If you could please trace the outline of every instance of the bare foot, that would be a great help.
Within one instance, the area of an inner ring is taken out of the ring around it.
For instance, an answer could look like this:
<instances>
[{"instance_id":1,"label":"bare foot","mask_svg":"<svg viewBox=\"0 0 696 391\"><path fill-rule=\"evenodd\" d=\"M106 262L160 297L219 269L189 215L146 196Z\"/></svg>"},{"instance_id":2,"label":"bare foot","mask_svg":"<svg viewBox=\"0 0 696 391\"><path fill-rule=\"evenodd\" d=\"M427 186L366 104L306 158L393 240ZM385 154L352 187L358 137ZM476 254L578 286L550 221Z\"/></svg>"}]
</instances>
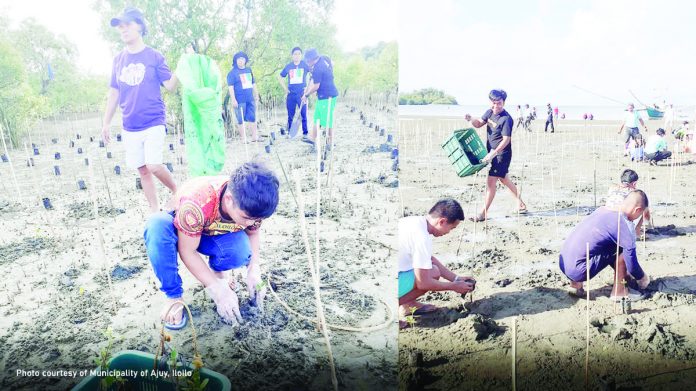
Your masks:
<instances>
[{"instance_id":1,"label":"bare foot","mask_svg":"<svg viewBox=\"0 0 696 391\"><path fill-rule=\"evenodd\" d=\"M180 324L183 316L184 307L180 304L172 305L173 303L178 302L183 302L182 298L167 298L166 302L162 310L161 315L161 319L167 323L172 325L176 325Z\"/></svg>"}]
</instances>

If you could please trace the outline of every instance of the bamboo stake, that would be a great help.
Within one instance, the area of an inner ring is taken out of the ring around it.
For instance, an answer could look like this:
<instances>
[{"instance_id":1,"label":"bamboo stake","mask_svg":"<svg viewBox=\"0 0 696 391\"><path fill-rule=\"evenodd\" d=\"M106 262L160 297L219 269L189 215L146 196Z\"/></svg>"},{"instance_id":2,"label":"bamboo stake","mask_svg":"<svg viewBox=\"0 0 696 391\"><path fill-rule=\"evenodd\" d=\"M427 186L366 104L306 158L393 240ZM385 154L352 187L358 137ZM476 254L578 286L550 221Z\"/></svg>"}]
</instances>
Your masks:
<instances>
[{"instance_id":1,"label":"bamboo stake","mask_svg":"<svg viewBox=\"0 0 696 391\"><path fill-rule=\"evenodd\" d=\"M93 211L96 219L97 225L96 229L97 233L99 247L103 257L103 261L104 271L106 275L113 307L112 308L113 312L117 310L116 300L113 291L113 286L110 271L110 264L109 264L105 249L105 243L102 231L101 219L98 212L98 206L94 190L96 186L92 165L88 165L88 171L90 178L90 184L87 188L93 205Z\"/></svg>"},{"instance_id":2,"label":"bamboo stake","mask_svg":"<svg viewBox=\"0 0 696 391\"><path fill-rule=\"evenodd\" d=\"M22 201L21 200L21 194L14 169L14 165L11 158L6 145L4 131L4 127L0 125L0 137L2 140L3 147L9 163L13 180L13 183L15 187L16 192L14 192L18 202Z\"/></svg>"},{"instance_id":3,"label":"bamboo stake","mask_svg":"<svg viewBox=\"0 0 696 391\"><path fill-rule=\"evenodd\" d=\"M331 124L330 133L331 133L330 142L328 145L330 145L330 154L328 167L327 182L326 186L328 187L329 191L328 197L329 201L328 210L332 210L333 200L333 166L335 150L335 141L336 129L334 128L335 124L335 117L331 115L331 119L326 121L328 121L326 125ZM331 104L331 100L329 100L327 107L327 118L332 114L330 110Z\"/></svg>"},{"instance_id":4,"label":"bamboo stake","mask_svg":"<svg viewBox=\"0 0 696 391\"><path fill-rule=\"evenodd\" d=\"M558 238L558 223L557 206L555 194L554 172L552 167L551 169L551 174L550 172L551 177L552 197L553 206L554 212L555 227L556 231L556 235Z\"/></svg>"},{"instance_id":5,"label":"bamboo stake","mask_svg":"<svg viewBox=\"0 0 696 391\"><path fill-rule=\"evenodd\" d=\"M520 210L519 205L517 205L517 216L518 236L518 244L521 244L521 229ZM521 199L522 189L522 183L521 181L518 191L518 198Z\"/></svg>"},{"instance_id":6,"label":"bamboo stake","mask_svg":"<svg viewBox=\"0 0 696 391\"><path fill-rule=\"evenodd\" d=\"M621 211L618 211L617 216L617 247L616 251L615 270L614 285L613 289L616 291L619 283L618 278L618 265L619 259L620 253L619 255L620 241L620 231ZM614 313L616 313L616 301L614 301Z\"/></svg>"},{"instance_id":7,"label":"bamboo stake","mask_svg":"<svg viewBox=\"0 0 696 391\"><path fill-rule=\"evenodd\" d=\"M516 347L517 339L517 317L515 316L512 321L512 349L511 353L512 363L512 391L516 391L516 351L517 345Z\"/></svg>"},{"instance_id":8,"label":"bamboo stake","mask_svg":"<svg viewBox=\"0 0 696 391\"><path fill-rule=\"evenodd\" d=\"M585 286L586 294L586 344L585 367L585 389L589 391L589 349L590 327L589 305L590 297L590 266L589 245L589 241L586 244L586 282Z\"/></svg>"},{"instance_id":9,"label":"bamboo stake","mask_svg":"<svg viewBox=\"0 0 696 391\"><path fill-rule=\"evenodd\" d=\"M309 239L304 209L304 203L302 195L301 182L297 171L294 171L293 174L296 185L296 190L299 200L299 209L300 229L304 244L308 260L308 264L314 285L315 299L317 310L317 316L319 320L319 327L323 335L326 344L331 372L331 380L334 391L338 390L338 386L334 361L323 309L320 294L320 286L318 262L314 265ZM317 253L317 260L319 258Z\"/></svg>"},{"instance_id":10,"label":"bamboo stake","mask_svg":"<svg viewBox=\"0 0 696 391\"><path fill-rule=\"evenodd\" d=\"M249 156L247 143L246 130L246 123L244 119L244 112L243 112L240 107L239 111L242 118L242 123L240 128L238 125L238 129L241 129L242 137L242 141L244 145L245 153L245 158L247 162L249 160Z\"/></svg>"},{"instance_id":11,"label":"bamboo stake","mask_svg":"<svg viewBox=\"0 0 696 391\"><path fill-rule=\"evenodd\" d=\"M39 186L37 182L37 177L34 173L34 175L30 175L33 177L31 181L35 195L35 200L38 200L38 204L41 205L42 201L41 200L42 198L39 190ZM25 141L24 146L25 152L27 160L27 164L29 165L29 170L35 172L36 168L35 163L30 163L32 158L31 157L28 151L28 147Z\"/></svg>"},{"instance_id":12,"label":"bamboo stake","mask_svg":"<svg viewBox=\"0 0 696 391\"><path fill-rule=\"evenodd\" d=\"M101 158L97 152L96 154L98 163L99 163L103 178L104 178L106 188L110 206L113 210L113 205L112 198L110 193L110 189L108 184L108 180L105 173Z\"/></svg>"},{"instance_id":13,"label":"bamboo stake","mask_svg":"<svg viewBox=\"0 0 696 391\"><path fill-rule=\"evenodd\" d=\"M317 273L320 273L319 265L320 243L319 239L321 216L321 182L320 178L321 174L321 165L322 157L321 152L322 142L321 128L318 120L317 123L317 136L315 145L317 161L316 162L316 201L316 212L315 235L315 245L316 257L315 255L316 269Z\"/></svg>"},{"instance_id":14,"label":"bamboo stake","mask_svg":"<svg viewBox=\"0 0 696 391\"><path fill-rule=\"evenodd\" d=\"M281 160L278 152L276 148L273 148L274 151L283 174L292 196L294 201L297 207L298 206L299 208L299 205L294 192L292 184L290 182L286 172L283 164Z\"/></svg>"},{"instance_id":15,"label":"bamboo stake","mask_svg":"<svg viewBox=\"0 0 696 391\"><path fill-rule=\"evenodd\" d=\"M462 228L462 233L461 233L457 250L456 255L459 256L461 245L462 244L465 231ZM467 203L471 196L473 192L475 186L472 183L472 186L470 187L468 196L466 197ZM475 175L474 183L475 183L478 177L478 171ZM475 241L475 236L474 239Z\"/></svg>"}]
</instances>

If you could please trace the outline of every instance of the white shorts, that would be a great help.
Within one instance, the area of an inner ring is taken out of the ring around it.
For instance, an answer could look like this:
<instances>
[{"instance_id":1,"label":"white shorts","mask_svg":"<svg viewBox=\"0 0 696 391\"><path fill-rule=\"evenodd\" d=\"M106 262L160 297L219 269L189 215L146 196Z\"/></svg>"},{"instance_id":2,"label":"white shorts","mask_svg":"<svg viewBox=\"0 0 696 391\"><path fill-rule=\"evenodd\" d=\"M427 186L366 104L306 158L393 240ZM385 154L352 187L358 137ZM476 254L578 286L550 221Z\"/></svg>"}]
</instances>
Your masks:
<instances>
[{"instance_id":1,"label":"white shorts","mask_svg":"<svg viewBox=\"0 0 696 391\"><path fill-rule=\"evenodd\" d=\"M159 125L140 131L124 131L122 135L125 151L125 159L127 167L136 169L148 164L163 164L163 150L165 141L166 131L164 125Z\"/></svg>"}]
</instances>

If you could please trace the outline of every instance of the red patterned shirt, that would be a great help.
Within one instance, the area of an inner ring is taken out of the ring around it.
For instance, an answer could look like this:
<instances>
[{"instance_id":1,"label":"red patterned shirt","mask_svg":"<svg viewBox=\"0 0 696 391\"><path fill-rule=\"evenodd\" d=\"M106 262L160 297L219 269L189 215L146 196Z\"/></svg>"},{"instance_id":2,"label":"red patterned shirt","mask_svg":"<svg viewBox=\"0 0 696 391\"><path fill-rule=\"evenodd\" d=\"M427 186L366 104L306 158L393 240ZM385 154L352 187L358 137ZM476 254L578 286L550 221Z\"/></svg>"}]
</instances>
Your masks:
<instances>
[{"instance_id":1,"label":"red patterned shirt","mask_svg":"<svg viewBox=\"0 0 696 391\"><path fill-rule=\"evenodd\" d=\"M226 190L229 177L223 176L204 176L192 179L181 184L173 200L175 213L174 224L177 230L188 236L194 237L202 235L219 235L231 232L236 232L247 229L252 230L258 229L261 222L257 221L253 226L245 227L223 217L221 213L221 200Z\"/></svg>"}]
</instances>

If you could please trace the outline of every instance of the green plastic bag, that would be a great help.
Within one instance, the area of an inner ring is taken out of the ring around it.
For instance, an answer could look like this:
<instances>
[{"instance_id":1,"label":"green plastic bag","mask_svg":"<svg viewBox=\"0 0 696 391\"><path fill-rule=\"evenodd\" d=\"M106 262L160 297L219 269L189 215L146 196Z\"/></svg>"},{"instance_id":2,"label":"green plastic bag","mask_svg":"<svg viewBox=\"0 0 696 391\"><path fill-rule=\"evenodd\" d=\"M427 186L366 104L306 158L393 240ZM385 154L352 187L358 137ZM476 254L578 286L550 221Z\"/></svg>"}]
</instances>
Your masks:
<instances>
[{"instance_id":1,"label":"green plastic bag","mask_svg":"<svg viewBox=\"0 0 696 391\"><path fill-rule=\"evenodd\" d=\"M225 139L223 122L221 112L221 94L223 83L219 69L215 61L204 55L196 54L185 54L179 59L176 70L176 75L182 86L182 102L184 118L184 127L189 174L192 177L219 174L225 164Z\"/></svg>"}]
</instances>

